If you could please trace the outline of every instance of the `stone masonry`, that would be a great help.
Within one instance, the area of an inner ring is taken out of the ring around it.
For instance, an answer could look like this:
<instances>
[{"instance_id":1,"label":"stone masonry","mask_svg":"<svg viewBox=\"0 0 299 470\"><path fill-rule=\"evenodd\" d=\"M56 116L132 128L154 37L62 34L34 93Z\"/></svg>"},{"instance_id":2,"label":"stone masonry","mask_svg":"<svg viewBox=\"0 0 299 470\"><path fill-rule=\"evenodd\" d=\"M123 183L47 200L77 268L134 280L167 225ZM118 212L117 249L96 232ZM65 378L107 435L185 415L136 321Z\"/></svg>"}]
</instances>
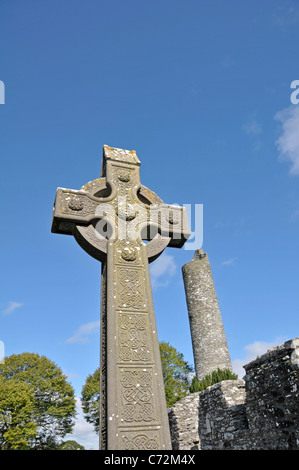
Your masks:
<instances>
[{"instance_id":1,"label":"stone masonry","mask_svg":"<svg viewBox=\"0 0 299 470\"><path fill-rule=\"evenodd\" d=\"M244 366L246 373L244 379L223 381L208 388L202 392L192 394L179 401L169 412L169 418L173 450L221 450L225 449L236 450L288 450L299 449L299 338L295 338L277 347L271 349L248 364Z\"/></svg>"},{"instance_id":2,"label":"stone masonry","mask_svg":"<svg viewBox=\"0 0 299 470\"><path fill-rule=\"evenodd\" d=\"M199 395L198 393L192 393L179 401L172 408L168 410L168 414L171 432L172 446L173 450L199 450L198 417Z\"/></svg>"},{"instance_id":3,"label":"stone masonry","mask_svg":"<svg viewBox=\"0 0 299 470\"><path fill-rule=\"evenodd\" d=\"M252 448L279 449L299 449L299 338L296 338L268 351L267 353L244 366L246 371L245 381L246 387L246 411L252 444Z\"/></svg>"},{"instance_id":4,"label":"stone masonry","mask_svg":"<svg viewBox=\"0 0 299 470\"><path fill-rule=\"evenodd\" d=\"M206 375L211 373L219 368L232 370L231 362L225 333L217 296L215 288L210 263L207 254L201 249L195 251L193 259L182 267L182 271L186 296L194 358L196 374L199 381Z\"/></svg>"}]
</instances>

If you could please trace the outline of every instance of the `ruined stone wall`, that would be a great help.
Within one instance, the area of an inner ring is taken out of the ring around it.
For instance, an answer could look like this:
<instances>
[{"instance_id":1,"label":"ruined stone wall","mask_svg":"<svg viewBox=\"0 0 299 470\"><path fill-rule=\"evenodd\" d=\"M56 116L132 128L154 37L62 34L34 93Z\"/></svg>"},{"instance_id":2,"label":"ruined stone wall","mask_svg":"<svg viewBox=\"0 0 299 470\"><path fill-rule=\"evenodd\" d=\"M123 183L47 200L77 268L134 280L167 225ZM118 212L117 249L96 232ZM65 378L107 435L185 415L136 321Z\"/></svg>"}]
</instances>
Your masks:
<instances>
[{"instance_id":1,"label":"ruined stone wall","mask_svg":"<svg viewBox=\"0 0 299 470\"><path fill-rule=\"evenodd\" d=\"M244 366L246 373L245 379L246 383L246 410L251 438L253 448L276 449L299 449L299 337L269 351L267 353Z\"/></svg>"},{"instance_id":2,"label":"ruined stone wall","mask_svg":"<svg viewBox=\"0 0 299 470\"><path fill-rule=\"evenodd\" d=\"M172 408L168 410L168 414L170 426L171 438L173 450L199 450L198 418L199 393L194 393L185 397L175 404Z\"/></svg>"},{"instance_id":3,"label":"ruined stone wall","mask_svg":"<svg viewBox=\"0 0 299 470\"><path fill-rule=\"evenodd\" d=\"M199 394L199 409L198 407L199 423L198 430L201 449L242 449L246 448L246 441L245 437L248 427L244 403L245 399L245 386L244 382L241 378L240 380L233 380L223 381L208 388Z\"/></svg>"},{"instance_id":4,"label":"ruined stone wall","mask_svg":"<svg viewBox=\"0 0 299 470\"><path fill-rule=\"evenodd\" d=\"M169 412L169 419L173 449L191 450L196 448L201 450L218 449L248 450L259 449L299 449L299 337L270 350L245 366L246 374L245 379L224 381L207 388L205 391L189 395L178 402Z\"/></svg>"}]
</instances>

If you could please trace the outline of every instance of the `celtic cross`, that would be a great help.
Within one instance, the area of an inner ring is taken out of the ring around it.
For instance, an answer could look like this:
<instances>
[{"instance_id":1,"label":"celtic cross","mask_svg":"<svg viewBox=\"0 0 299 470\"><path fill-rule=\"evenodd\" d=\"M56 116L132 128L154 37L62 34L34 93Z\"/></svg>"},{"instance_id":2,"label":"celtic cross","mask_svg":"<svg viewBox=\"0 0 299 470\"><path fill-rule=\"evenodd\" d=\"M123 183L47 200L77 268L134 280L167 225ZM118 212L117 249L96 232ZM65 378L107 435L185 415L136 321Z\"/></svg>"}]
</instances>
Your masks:
<instances>
[{"instance_id":1,"label":"celtic cross","mask_svg":"<svg viewBox=\"0 0 299 470\"><path fill-rule=\"evenodd\" d=\"M182 247L191 233L184 208L174 205L167 205L152 191L140 184L139 170L140 162L135 152L104 146L102 164L101 177L86 184L79 190L58 188L53 211L52 232L73 235L83 249L102 263L101 296L101 345L100 374L100 449L115 450L121 449L134 450L149 449L164 450L171 449L167 412L149 270L149 263L156 259L167 246Z\"/></svg>"}]
</instances>

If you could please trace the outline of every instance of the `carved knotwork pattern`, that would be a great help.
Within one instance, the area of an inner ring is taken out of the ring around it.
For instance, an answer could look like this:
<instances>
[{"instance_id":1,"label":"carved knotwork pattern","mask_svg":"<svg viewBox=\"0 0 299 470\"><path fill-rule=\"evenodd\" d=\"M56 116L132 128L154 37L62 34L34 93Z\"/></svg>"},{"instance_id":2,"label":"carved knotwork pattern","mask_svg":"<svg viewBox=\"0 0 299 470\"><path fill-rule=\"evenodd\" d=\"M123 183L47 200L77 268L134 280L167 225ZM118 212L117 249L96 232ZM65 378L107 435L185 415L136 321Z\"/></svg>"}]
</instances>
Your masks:
<instances>
[{"instance_id":1,"label":"carved knotwork pattern","mask_svg":"<svg viewBox=\"0 0 299 470\"><path fill-rule=\"evenodd\" d=\"M159 448L159 444L158 439L157 437L151 438L147 436L144 434L139 434L130 439L129 437L125 436L123 438L124 450L158 450Z\"/></svg>"},{"instance_id":2,"label":"carved knotwork pattern","mask_svg":"<svg viewBox=\"0 0 299 470\"><path fill-rule=\"evenodd\" d=\"M71 198L68 203L68 207L72 210L76 211L80 211L84 208L84 204L82 200L79 198L75 196L76 197Z\"/></svg>"},{"instance_id":3,"label":"carved knotwork pattern","mask_svg":"<svg viewBox=\"0 0 299 470\"><path fill-rule=\"evenodd\" d=\"M127 370L122 372L121 377L121 398L122 402L121 419L127 423L150 422L155 419L154 414L152 382L152 371L136 370Z\"/></svg>"},{"instance_id":4,"label":"carved knotwork pattern","mask_svg":"<svg viewBox=\"0 0 299 470\"><path fill-rule=\"evenodd\" d=\"M118 304L120 309L144 310L146 307L145 289L144 282L145 282L143 269L139 269L119 268L118 276L119 286L119 293Z\"/></svg>"},{"instance_id":5,"label":"carved knotwork pattern","mask_svg":"<svg viewBox=\"0 0 299 470\"><path fill-rule=\"evenodd\" d=\"M148 334L147 330L148 324L148 319L146 314L119 314L119 356L122 361L135 361L146 362L150 360L150 352L148 342Z\"/></svg>"}]
</instances>

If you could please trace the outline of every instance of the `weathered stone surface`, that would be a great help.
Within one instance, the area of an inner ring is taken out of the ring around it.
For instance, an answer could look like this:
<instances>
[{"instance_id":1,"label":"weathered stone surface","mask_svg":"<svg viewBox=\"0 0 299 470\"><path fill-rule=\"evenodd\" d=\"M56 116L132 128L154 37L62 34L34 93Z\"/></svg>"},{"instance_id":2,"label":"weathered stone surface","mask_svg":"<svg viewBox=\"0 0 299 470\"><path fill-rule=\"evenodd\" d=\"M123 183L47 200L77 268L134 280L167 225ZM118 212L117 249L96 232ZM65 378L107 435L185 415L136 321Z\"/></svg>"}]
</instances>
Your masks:
<instances>
[{"instance_id":1,"label":"weathered stone surface","mask_svg":"<svg viewBox=\"0 0 299 470\"><path fill-rule=\"evenodd\" d=\"M140 183L139 170L140 162L135 152L104 146L101 178L87 183L78 191L58 188L53 213L52 232L74 235L77 241L84 250L102 263L101 320L101 373L100 394L101 398L100 427L100 449L117 450L157 450L170 449L171 445L159 348L150 280L149 263L158 257L167 246L181 247L189 236L190 232L184 208L166 205L159 197ZM146 245L142 239L150 240Z\"/></svg>"},{"instance_id":2,"label":"weathered stone surface","mask_svg":"<svg viewBox=\"0 0 299 470\"><path fill-rule=\"evenodd\" d=\"M193 393L176 403L172 408L168 410L168 414L170 426L172 446L173 450L200 450L200 444L198 430L198 417L199 393Z\"/></svg>"},{"instance_id":3,"label":"weathered stone surface","mask_svg":"<svg viewBox=\"0 0 299 470\"><path fill-rule=\"evenodd\" d=\"M182 267L183 278L184 282L191 334L196 374L199 381L206 375L211 373L219 368L232 370L231 362L225 333L217 296L215 288L208 256L203 250L196 250L193 259Z\"/></svg>"},{"instance_id":4,"label":"weathered stone surface","mask_svg":"<svg viewBox=\"0 0 299 470\"><path fill-rule=\"evenodd\" d=\"M199 417L199 438L202 449L222 449L229 448L242 449L246 447L244 440L244 431L247 430L248 426L244 403L245 399L245 387L244 382L241 378L240 380L231 380L223 381L208 388L199 395L199 405L198 409Z\"/></svg>"},{"instance_id":5,"label":"weathered stone surface","mask_svg":"<svg viewBox=\"0 0 299 470\"><path fill-rule=\"evenodd\" d=\"M173 448L185 450L194 448L194 442L202 450L219 450L223 449L240 450L288 450L299 449L299 337L273 349L244 366L246 373L245 380L240 379L236 381L224 381L207 388L205 391L193 394L180 400L169 412L169 418Z\"/></svg>"},{"instance_id":6,"label":"weathered stone surface","mask_svg":"<svg viewBox=\"0 0 299 470\"><path fill-rule=\"evenodd\" d=\"M299 337L270 350L265 354L244 366L246 373L245 379L246 385L246 409L252 441L252 448L283 449L299 449Z\"/></svg>"}]
</instances>

